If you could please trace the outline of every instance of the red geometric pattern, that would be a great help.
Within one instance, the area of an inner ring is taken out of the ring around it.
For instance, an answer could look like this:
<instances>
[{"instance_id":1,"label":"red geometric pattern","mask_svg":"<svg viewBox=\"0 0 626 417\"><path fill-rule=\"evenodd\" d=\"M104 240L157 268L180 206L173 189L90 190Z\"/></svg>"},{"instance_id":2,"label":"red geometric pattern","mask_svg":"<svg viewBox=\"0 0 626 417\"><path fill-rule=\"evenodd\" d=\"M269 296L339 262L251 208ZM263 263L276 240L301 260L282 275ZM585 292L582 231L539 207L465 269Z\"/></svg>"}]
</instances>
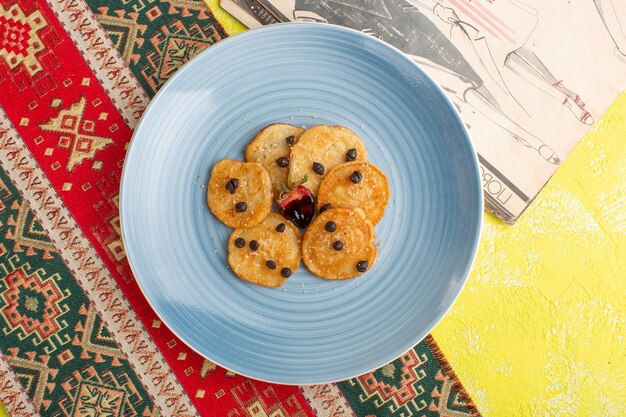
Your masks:
<instances>
[{"instance_id":1,"label":"red geometric pattern","mask_svg":"<svg viewBox=\"0 0 626 417\"><path fill-rule=\"evenodd\" d=\"M41 70L41 65L37 60L35 55L42 50L44 46L37 33L41 29L47 25L39 12L35 12L26 17L18 5L14 5L8 9L5 9L0 6L0 57L1 55L12 70L23 62L31 75Z\"/></svg>"},{"instance_id":2,"label":"red geometric pattern","mask_svg":"<svg viewBox=\"0 0 626 417\"><path fill-rule=\"evenodd\" d=\"M100 120L106 120L106 117L99 117L98 121L90 120L85 117L85 109L87 105L85 97L81 97L77 102L73 103L67 108L60 109L58 115L53 117L45 123L40 125L41 129L48 132L54 132L59 134L57 146L64 149L70 149L70 153L67 161L66 168L68 172L72 172L74 168L82 163L86 160L94 159L97 152L114 143L109 137L94 134L97 125ZM98 170L102 167L97 161L92 167Z\"/></svg>"},{"instance_id":3,"label":"red geometric pattern","mask_svg":"<svg viewBox=\"0 0 626 417\"><path fill-rule=\"evenodd\" d=\"M381 371L384 375L387 371L387 367L393 367L396 363L400 362L402 366L399 372L402 383L401 387L385 383L374 375L374 371L357 377L369 397L377 393L385 402L393 398L399 406L400 406L414 399L418 394L413 387L415 382L421 378L417 374L416 369L421 363L415 352L416 351L410 350L395 361L383 367Z\"/></svg>"},{"instance_id":4,"label":"red geometric pattern","mask_svg":"<svg viewBox=\"0 0 626 417\"><path fill-rule=\"evenodd\" d=\"M108 257L116 264L116 268L125 282L131 282L134 278L126 259L126 254L121 237L121 228L119 212L119 197L120 175L116 170L108 174L96 182L95 186L103 198L94 205L94 209L98 215L101 221L92 226L91 231L100 244L106 251Z\"/></svg>"},{"instance_id":5,"label":"red geometric pattern","mask_svg":"<svg viewBox=\"0 0 626 417\"><path fill-rule=\"evenodd\" d=\"M259 416L302 417L306 417L307 415L294 395L286 398L284 404L279 399L272 385L266 387L260 391L249 379L243 382L231 389L231 393L239 407L230 410L226 415L228 417ZM240 411L245 409L247 413Z\"/></svg>"},{"instance_id":6,"label":"red geometric pattern","mask_svg":"<svg viewBox=\"0 0 626 417\"><path fill-rule=\"evenodd\" d=\"M0 50L8 54L21 55L23 60L28 54L27 49L29 45L31 27L27 23L14 20L5 16L0 15L0 27L2 30L0 33ZM8 64L15 66L17 63L17 59L11 59Z\"/></svg>"},{"instance_id":7,"label":"red geometric pattern","mask_svg":"<svg viewBox=\"0 0 626 417\"><path fill-rule=\"evenodd\" d=\"M53 25L49 24L50 19L37 8L35 3L30 0L17 1L13 0L0 0L0 88L6 89L6 81L10 81L15 89L20 92L29 89L37 96L41 97L58 86L57 79L51 74L59 65L59 61L53 49L61 40Z\"/></svg>"},{"instance_id":8,"label":"red geometric pattern","mask_svg":"<svg viewBox=\"0 0 626 417\"><path fill-rule=\"evenodd\" d=\"M14 328L21 327L27 335L37 332L42 340L59 331L60 327L56 320L61 316L62 312L58 304L64 297L60 290L54 283L54 278L49 278L45 282L40 279L36 271L28 276L22 267L3 278L4 284L7 289L1 295L6 305L1 312L8 320L10 325Z\"/></svg>"}]
</instances>

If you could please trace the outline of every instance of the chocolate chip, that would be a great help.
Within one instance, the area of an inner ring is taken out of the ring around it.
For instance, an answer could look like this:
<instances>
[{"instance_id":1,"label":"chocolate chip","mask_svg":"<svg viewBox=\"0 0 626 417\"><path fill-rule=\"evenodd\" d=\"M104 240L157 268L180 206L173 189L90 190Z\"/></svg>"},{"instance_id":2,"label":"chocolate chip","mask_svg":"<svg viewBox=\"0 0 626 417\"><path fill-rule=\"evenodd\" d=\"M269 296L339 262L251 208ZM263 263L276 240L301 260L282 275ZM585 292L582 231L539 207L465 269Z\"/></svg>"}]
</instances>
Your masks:
<instances>
[{"instance_id":1,"label":"chocolate chip","mask_svg":"<svg viewBox=\"0 0 626 417\"><path fill-rule=\"evenodd\" d=\"M280 233L283 233L285 229L285 223L280 223L280 224L276 226L275 230Z\"/></svg>"},{"instance_id":2,"label":"chocolate chip","mask_svg":"<svg viewBox=\"0 0 626 417\"><path fill-rule=\"evenodd\" d=\"M319 208L319 213L321 213L331 208L331 204L329 203L327 203L323 205Z\"/></svg>"},{"instance_id":3,"label":"chocolate chip","mask_svg":"<svg viewBox=\"0 0 626 417\"><path fill-rule=\"evenodd\" d=\"M295 142L295 136L293 135L289 136L286 139L287 144L291 147Z\"/></svg>"},{"instance_id":4,"label":"chocolate chip","mask_svg":"<svg viewBox=\"0 0 626 417\"><path fill-rule=\"evenodd\" d=\"M281 157L276 159L276 162L279 167L284 168L288 166L289 164L289 159L286 157Z\"/></svg>"},{"instance_id":5,"label":"chocolate chip","mask_svg":"<svg viewBox=\"0 0 626 417\"><path fill-rule=\"evenodd\" d=\"M355 148L352 148L348 150L346 154L346 161L348 161L348 162L356 160L357 156L357 152Z\"/></svg>"},{"instance_id":6,"label":"chocolate chip","mask_svg":"<svg viewBox=\"0 0 626 417\"><path fill-rule=\"evenodd\" d=\"M244 202L237 202L235 206L236 211L240 213L245 212L247 209L247 204Z\"/></svg>"},{"instance_id":7,"label":"chocolate chip","mask_svg":"<svg viewBox=\"0 0 626 417\"><path fill-rule=\"evenodd\" d=\"M325 170L324 166L320 163L316 162L313 162L312 168L315 173L319 175L323 175Z\"/></svg>"},{"instance_id":8,"label":"chocolate chip","mask_svg":"<svg viewBox=\"0 0 626 417\"><path fill-rule=\"evenodd\" d=\"M355 171L351 174L350 179L351 181L356 184L360 182L362 179L362 175L360 171Z\"/></svg>"},{"instance_id":9,"label":"chocolate chip","mask_svg":"<svg viewBox=\"0 0 626 417\"><path fill-rule=\"evenodd\" d=\"M225 189L230 191L230 194L234 194L236 189L237 189L239 184L239 180L236 178L232 178L228 180L226 184Z\"/></svg>"},{"instance_id":10,"label":"chocolate chip","mask_svg":"<svg viewBox=\"0 0 626 417\"><path fill-rule=\"evenodd\" d=\"M269 269L273 270L275 269L277 265L276 264L273 260L268 260L267 262L266 260L266 265Z\"/></svg>"},{"instance_id":11,"label":"chocolate chip","mask_svg":"<svg viewBox=\"0 0 626 417\"><path fill-rule=\"evenodd\" d=\"M233 184L232 180L230 180L226 182L226 184L225 189L229 191L231 195L235 193L235 188Z\"/></svg>"},{"instance_id":12,"label":"chocolate chip","mask_svg":"<svg viewBox=\"0 0 626 417\"><path fill-rule=\"evenodd\" d=\"M338 240L333 243L333 247L336 251L340 251L342 250L344 246L342 242Z\"/></svg>"},{"instance_id":13,"label":"chocolate chip","mask_svg":"<svg viewBox=\"0 0 626 417\"><path fill-rule=\"evenodd\" d=\"M259 243L255 240L251 240L249 244L251 250L254 251L258 250L260 246Z\"/></svg>"},{"instance_id":14,"label":"chocolate chip","mask_svg":"<svg viewBox=\"0 0 626 417\"><path fill-rule=\"evenodd\" d=\"M326 231L333 233L336 229L336 223L332 221L328 221L325 226Z\"/></svg>"},{"instance_id":15,"label":"chocolate chip","mask_svg":"<svg viewBox=\"0 0 626 417\"><path fill-rule=\"evenodd\" d=\"M281 276L285 278L289 278L291 276L292 272L290 268L285 268L287 267L283 268L282 268L280 272L281 272Z\"/></svg>"},{"instance_id":16,"label":"chocolate chip","mask_svg":"<svg viewBox=\"0 0 626 417\"><path fill-rule=\"evenodd\" d=\"M244 247L246 242L243 238L240 237L235 239L234 243L237 248L242 248Z\"/></svg>"},{"instance_id":17,"label":"chocolate chip","mask_svg":"<svg viewBox=\"0 0 626 417\"><path fill-rule=\"evenodd\" d=\"M368 262L364 260L357 262L356 268L358 272L363 272L367 271L368 267Z\"/></svg>"}]
</instances>

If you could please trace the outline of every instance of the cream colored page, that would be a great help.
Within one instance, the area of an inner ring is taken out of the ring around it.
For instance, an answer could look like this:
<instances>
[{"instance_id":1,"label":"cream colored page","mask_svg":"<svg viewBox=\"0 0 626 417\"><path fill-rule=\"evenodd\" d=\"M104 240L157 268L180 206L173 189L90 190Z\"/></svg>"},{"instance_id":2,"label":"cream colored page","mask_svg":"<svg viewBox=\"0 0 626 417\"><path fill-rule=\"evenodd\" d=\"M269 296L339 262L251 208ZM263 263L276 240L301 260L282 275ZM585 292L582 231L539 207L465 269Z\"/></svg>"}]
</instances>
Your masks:
<instances>
[{"instance_id":1,"label":"cream colored page","mask_svg":"<svg viewBox=\"0 0 626 417\"><path fill-rule=\"evenodd\" d=\"M620 92L626 88L626 0L603 0L570 2L533 0L448 0L439 2L431 0L254 0L259 7L273 7L279 20L326 22L350 27L383 39L411 56L442 87L459 111L468 128L481 162L487 206L505 221L513 222L541 189L572 149Z\"/></svg>"}]
</instances>

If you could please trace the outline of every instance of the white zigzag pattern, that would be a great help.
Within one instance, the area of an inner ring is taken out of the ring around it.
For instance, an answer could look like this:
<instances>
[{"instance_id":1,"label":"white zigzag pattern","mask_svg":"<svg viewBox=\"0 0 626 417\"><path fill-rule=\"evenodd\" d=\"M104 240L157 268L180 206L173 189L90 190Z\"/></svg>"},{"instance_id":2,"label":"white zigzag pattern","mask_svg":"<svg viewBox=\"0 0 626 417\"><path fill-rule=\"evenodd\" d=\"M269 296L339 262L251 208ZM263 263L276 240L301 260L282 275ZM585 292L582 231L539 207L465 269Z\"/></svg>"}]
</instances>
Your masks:
<instances>
[{"instance_id":1,"label":"white zigzag pattern","mask_svg":"<svg viewBox=\"0 0 626 417\"><path fill-rule=\"evenodd\" d=\"M86 3L80 0L49 0L48 2L69 36L83 56L114 105L131 129L135 128L150 100L134 75L127 66L100 24L96 20L92 12Z\"/></svg>"},{"instance_id":2,"label":"white zigzag pattern","mask_svg":"<svg viewBox=\"0 0 626 417\"><path fill-rule=\"evenodd\" d=\"M0 351L0 400L4 406L10 417L40 417L40 414L36 411L34 406L28 397L22 386L19 382L15 374L5 360Z\"/></svg>"},{"instance_id":3,"label":"white zigzag pattern","mask_svg":"<svg viewBox=\"0 0 626 417\"><path fill-rule=\"evenodd\" d=\"M345 397L336 384L333 383L329 384L325 384L309 386L300 386L299 390L318 417L356 417L356 415L349 405Z\"/></svg>"}]
</instances>

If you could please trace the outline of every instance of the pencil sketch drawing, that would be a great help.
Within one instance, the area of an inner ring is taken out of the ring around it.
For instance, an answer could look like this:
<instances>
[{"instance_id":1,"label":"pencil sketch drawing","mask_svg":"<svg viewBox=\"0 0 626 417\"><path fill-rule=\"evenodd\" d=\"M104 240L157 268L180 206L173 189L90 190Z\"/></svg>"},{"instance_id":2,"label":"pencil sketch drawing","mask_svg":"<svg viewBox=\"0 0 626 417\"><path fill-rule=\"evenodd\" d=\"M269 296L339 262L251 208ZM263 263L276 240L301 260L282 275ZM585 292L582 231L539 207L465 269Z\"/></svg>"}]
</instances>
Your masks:
<instances>
[{"instance_id":1,"label":"pencil sketch drawing","mask_svg":"<svg viewBox=\"0 0 626 417\"><path fill-rule=\"evenodd\" d=\"M348 26L380 38L400 49L428 68L430 74L449 94L461 112L469 106L506 131L520 144L533 149L546 161L553 164L560 164L560 158L545 142L522 127L519 115L533 116L528 110L522 107L505 82L501 72L507 70L528 82L565 106L580 123L591 125L594 121L580 96L569 88L550 71L527 43L539 21L536 10L519 0L495 0L490 3L498 10L493 11L481 2L462 0L448 0L443 4L435 0L414 0L396 1L374 0L296 0L293 9L293 20L326 22ZM498 16L516 15L514 28ZM619 27L619 23L609 19L611 27ZM596 4L609 3L613 0L596 0Z\"/></svg>"}]
</instances>

